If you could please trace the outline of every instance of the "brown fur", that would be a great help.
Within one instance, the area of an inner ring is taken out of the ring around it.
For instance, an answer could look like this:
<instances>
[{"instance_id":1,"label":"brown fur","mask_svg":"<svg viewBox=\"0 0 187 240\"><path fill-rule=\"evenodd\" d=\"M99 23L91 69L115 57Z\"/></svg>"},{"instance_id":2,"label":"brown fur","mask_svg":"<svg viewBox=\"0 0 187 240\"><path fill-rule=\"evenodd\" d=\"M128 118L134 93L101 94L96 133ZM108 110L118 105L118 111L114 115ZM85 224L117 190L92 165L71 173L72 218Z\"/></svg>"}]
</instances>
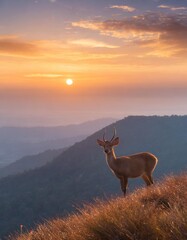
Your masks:
<instances>
[{"instance_id":1,"label":"brown fur","mask_svg":"<svg viewBox=\"0 0 187 240\"><path fill-rule=\"evenodd\" d=\"M119 143L119 139L118 137L111 141L107 141L97 140L97 143L101 146L102 146L105 152L106 156L107 163L109 167L116 176L120 179L121 187L121 188L125 196L128 182L128 178L133 178L142 177L145 182L147 186L153 184L153 179L152 174L157 164L158 160L154 155L148 152L145 152L127 156L116 157L114 150L114 146L117 146Z\"/></svg>"}]
</instances>

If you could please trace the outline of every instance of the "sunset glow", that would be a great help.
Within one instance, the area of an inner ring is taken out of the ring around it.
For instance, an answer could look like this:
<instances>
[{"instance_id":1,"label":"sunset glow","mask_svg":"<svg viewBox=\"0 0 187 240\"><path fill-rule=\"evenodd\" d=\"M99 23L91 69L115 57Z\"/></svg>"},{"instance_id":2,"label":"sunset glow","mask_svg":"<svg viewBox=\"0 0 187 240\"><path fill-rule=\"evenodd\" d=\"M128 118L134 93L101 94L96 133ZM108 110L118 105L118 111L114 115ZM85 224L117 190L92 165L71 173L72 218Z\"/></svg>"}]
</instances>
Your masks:
<instances>
[{"instance_id":1,"label":"sunset glow","mask_svg":"<svg viewBox=\"0 0 187 240\"><path fill-rule=\"evenodd\" d=\"M77 122L100 117L112 117L119 118L131 114L185 114L187 110L186 101L187 93L187 2L180 0L155 1L151 0L132 0L122 1L106 0L94 2L90 0L86 1L80 0L76 1L52 0L22 1L7 0L0 3L0 113L2 117L0 125L23 123L27 125L38 125L43 117L46 125ZM71 86L74 82L66 81L65 87L62 82L70 76L78 82L77 87L68 90L66 84ZM77 109L80 116L75 121L74 114ZM28 111L31 117L28 117Z\"/></svg>"}]
</instances>

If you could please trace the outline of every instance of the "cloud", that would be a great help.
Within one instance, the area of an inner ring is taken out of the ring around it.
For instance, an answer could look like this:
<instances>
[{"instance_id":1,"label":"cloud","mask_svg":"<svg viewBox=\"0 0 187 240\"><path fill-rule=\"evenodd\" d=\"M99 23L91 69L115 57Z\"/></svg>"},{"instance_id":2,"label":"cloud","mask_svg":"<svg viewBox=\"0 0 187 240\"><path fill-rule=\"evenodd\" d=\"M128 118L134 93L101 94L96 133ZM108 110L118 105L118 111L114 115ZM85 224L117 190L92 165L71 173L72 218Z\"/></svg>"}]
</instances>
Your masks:
<instances>
[{"instance_id":1,"label":"cloud","mask_svg":"<svg viewBox=\"0 0 187 240\"><path fill-rule=\"evenodd\" d=\"M46 74L40 73L35 73L37 74L32 74L26 75L26 77L31 78L56 78L63 77L63 75L61 74L45 73Z\"/></svg>"},{"instance_id":2,"label":"cloud","mask_svg":"<svg viewBox=\"0 0 187 240\"><path fill-rule=\"evenodd\" d=\"M101 34L123 39L127 44L133 43L140 44L148 44L148 45L157 43L169 45L182 48L187 48L187 15L183 14L177 14L171 15L160 13L149 12L141 15L123 18L124 19L111 19L104 21L84 21L74 22L71 24L75 27L77 27L99 31Z\"/></svg>"},{"instance_id":3,"label":"cloud","mask_svg":"<svg viewBox=\"0 0 187 240\"><path fill-rule=\"evenodd\" d=\"M187 7L182 7L184 6L179 7L175 7L168 5L159 5L158 8L168 9L172 11L185 10L187 10Z\"/></svg>"},{"instance_id":4,"label":"cloud","mask_svg":"<svg viewBox=\"0 0 187 240\"><path fill-rule=\"evenodd\" d=\"M71 41L69 42L72 44L86 47L97 48L111 48L111 49L115 48L119 48L119 46L107 44L107 43L102 42L91 39L80 39Z\"/></svg>"},{"instance_id":5,"label":"cloud","mask_svg":"<svg viewBox=\"0 0 187 240\"><path fill-rule=\"evenodd\" d=\"M142 26L138 22L139 19L133 19L115 20L115 19L103 21L84 21L74 22L71 24L75 27L79 27L81 28L94 30L100 32L100 34L114 37L122 39L126 42L128 43L138 41L146 41L156 39L158 39L159 35L158 32L152 31L151 29L143 30L141 28ZM139 25L141 26L139 28L138 24Z\"/></svg>"},{"instance_id":6,"label":"cloud","mask_svg":"<svg viewBox=\"0 0 187 240\"><path fill-rule=\"evenodd\" d=\"M49 0L49 2L54 3L58 0Z\"/></svg>"},{"instance_id":7,"label":"cloud","mask_svg":"<svg viewBox=\"0 0 187 240\"><path fill-rule=\"evenodd\" d=\"M114 9L120 9L127 12L132 12L136 10L134 7L132 7L125 5L114 5L109 8Z\"/></svg>"},{"instance_id":8,"label":"cloud","mask_svg":"<svg viewBox=\"0 0 187 240\"><path fill-rule=\"evenodd\" d=\"M32 56L36 54L39 50L37 46L32 42L21 40L16 36L11 36L1 35L0 38L0 55L17 56L25 56L32 55Z\"/></svg>"}]
</instances>

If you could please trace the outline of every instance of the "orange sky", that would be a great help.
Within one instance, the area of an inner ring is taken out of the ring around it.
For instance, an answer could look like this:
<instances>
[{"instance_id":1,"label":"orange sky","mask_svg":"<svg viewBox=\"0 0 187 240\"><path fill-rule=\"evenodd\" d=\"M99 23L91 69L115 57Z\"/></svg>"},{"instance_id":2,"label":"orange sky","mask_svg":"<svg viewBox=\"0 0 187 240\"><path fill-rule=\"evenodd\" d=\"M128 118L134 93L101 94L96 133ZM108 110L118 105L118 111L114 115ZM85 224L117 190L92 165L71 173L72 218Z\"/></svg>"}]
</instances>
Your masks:
<instances>
[{"instance_id":1,"label":"orange sky","mask_svg":"<svg viewBox=\"0 0 187 240\"><path fill-rule=\"evenodd\" d=\"M0 125L37 125L43 123L47 125L65 124L103 117L114 117L119 118L131 114L186 114L187 108L184 103L187 95L187 46L186 42L187 32L187 17L185 4L180 1L168 1L168 5L159 4L154 1L146 2L141 7L138 1L130 1L125 5L120 1L100 1L94 7L90 1L83 6L81 0L76 3L70 1L67 5L64 0L50 1L46 0L30 1L17 0L17 6L12 0L2 1L1 10L0 43L0 111L1 116ZM65 84L66 78L71 78L75 81L73 86L69 87ZM78 118L74 118L75 111Z\"/></svg>"}]
</instances>

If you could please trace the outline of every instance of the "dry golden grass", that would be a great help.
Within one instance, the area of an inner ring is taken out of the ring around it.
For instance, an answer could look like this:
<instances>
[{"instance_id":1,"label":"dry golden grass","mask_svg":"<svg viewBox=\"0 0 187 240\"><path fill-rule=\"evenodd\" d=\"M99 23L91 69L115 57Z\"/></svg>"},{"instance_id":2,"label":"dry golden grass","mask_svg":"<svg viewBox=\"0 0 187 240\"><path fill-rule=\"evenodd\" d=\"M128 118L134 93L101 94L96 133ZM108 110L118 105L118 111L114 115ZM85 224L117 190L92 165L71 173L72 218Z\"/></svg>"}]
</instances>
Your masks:
<instances>
[{"instance_id":1,"label":"dry golden grass","mask_svg":"<svg viewBox=\"0 0 187 240\"><path fill-rule=\"evenodd\" d=\"M123 197L111 200L107 202L97 202L93 205L86 206L79 214L73 215L65 219L58 219L50 221L43 225L38 226L36 230L27 234L23 234L11 239L18 240L182 240L187 239L187 175L186 174L179 176L166 178L162 183L152 186L148 188L140 189L125 198Z\"/></svg>"}]
</instances>

